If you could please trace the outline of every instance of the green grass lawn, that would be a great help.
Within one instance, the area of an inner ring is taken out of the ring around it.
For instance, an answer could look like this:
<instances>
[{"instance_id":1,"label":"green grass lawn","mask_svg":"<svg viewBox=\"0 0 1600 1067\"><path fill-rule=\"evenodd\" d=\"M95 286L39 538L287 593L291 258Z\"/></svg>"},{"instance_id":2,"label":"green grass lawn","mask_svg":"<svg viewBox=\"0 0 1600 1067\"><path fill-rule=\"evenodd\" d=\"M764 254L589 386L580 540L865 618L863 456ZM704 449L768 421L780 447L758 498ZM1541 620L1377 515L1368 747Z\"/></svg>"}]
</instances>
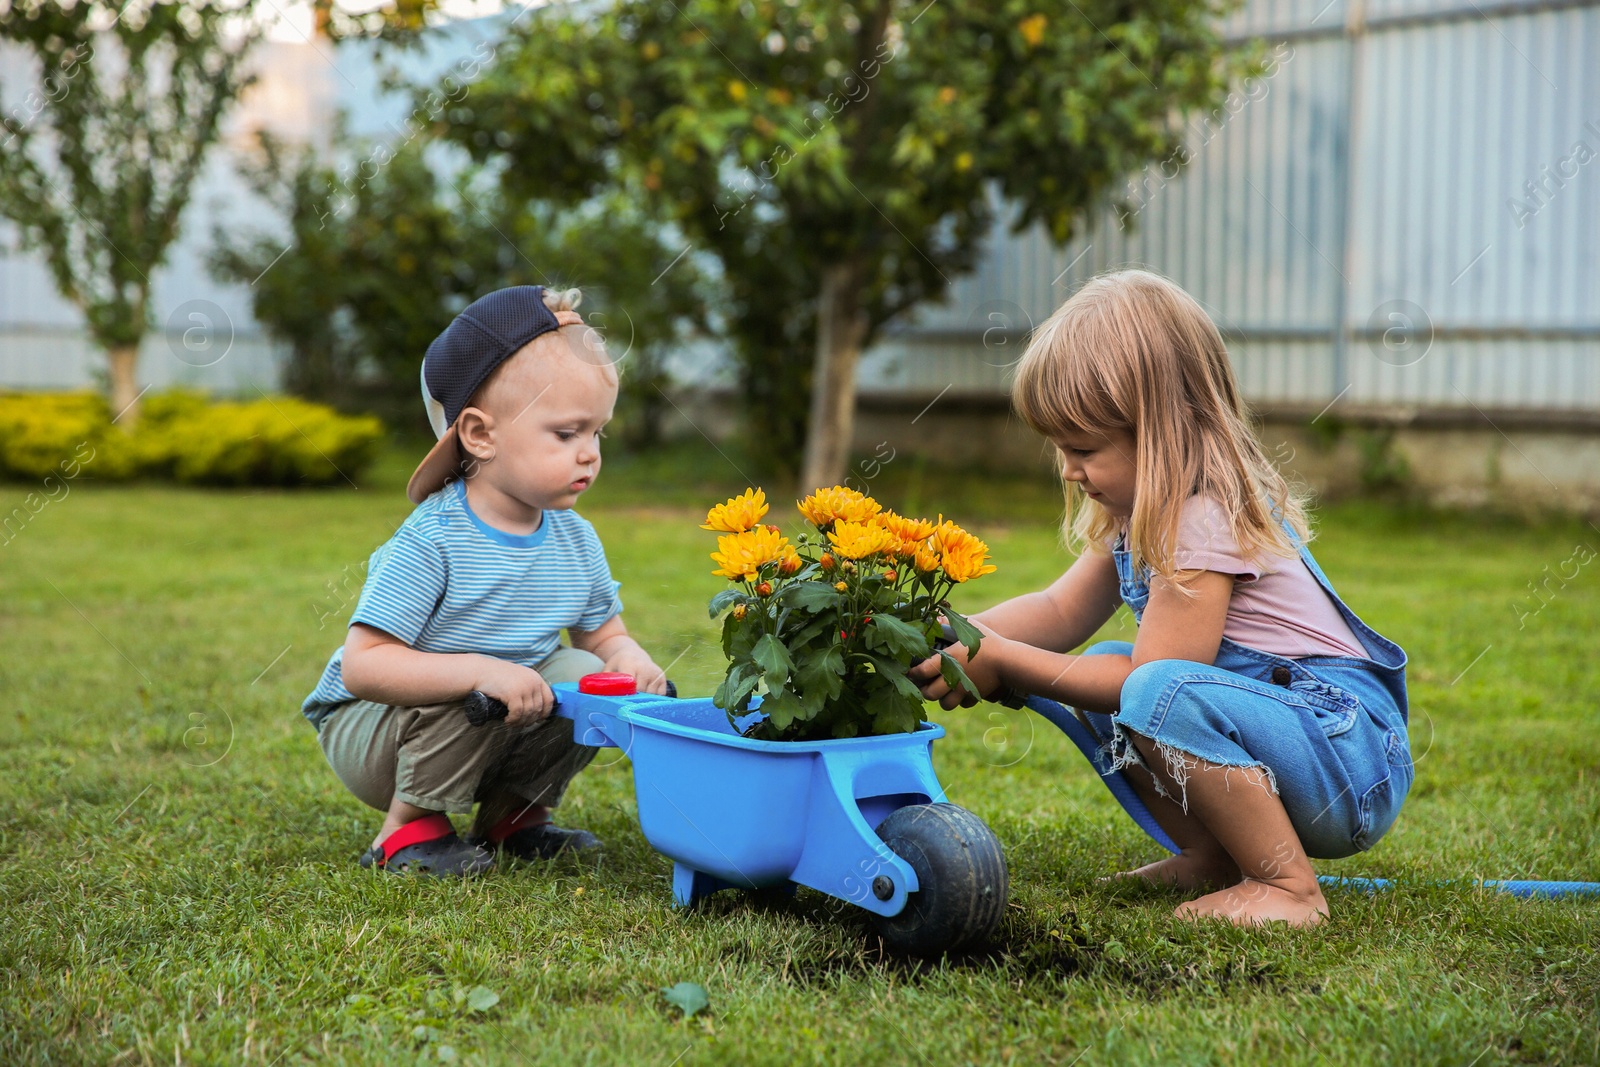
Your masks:
<instances>
[{"instance_id":1,"label":"green grass lawn","mask_svg":"<svg viewBox=\"0 0 1600 1067\"><path fill-rule=\"evenodd\" d=\"M1600 1062L1600 901L1523 902L1461 884L1468 877L1600 879L1600 571L1586 566L1519 627L1517 607L1582 544L1600 550L1600 532L1582 521L1541 525L1350 505L1323 510L1317 555L1348 602L1410 652L1417 782L1398 826L1372 851L1325 868L1403 881L1391 894L1330 893L1333 921L1307 932L1188 925L1171 918L1175 896L1095 880L1159 852L1120 812L1071 746L1042 721L985 707L938 716L949 732L934 754L950 798L984 817L1007 845L1014 905L994 952L922 966L878 957L861 915L806 890L791 902L724 893L694 915L670 908L670 866L638 834L630 766L607 751L575 782L561 816L607 838L601 865L515 866L466 885L375 876L354 865L378 819L339 787L297 707L341 636L366 556L410 511L400 490L414 455L388 452L362 491L220 492L76 483L0 549L0 964L0 1063L642 1063L1377 1063ZM721 668L704 602L717 589L698 515L741 479L711 454L614 464L585 503L624 585L627 621L688 694L709 694ZM1037 479L954 478L901 461L875 486L888 502L946 511L989 538L1000 572L964 591L967 609L1044 583L1066 565L1052 524L1057 492ZM710 1010L685 1022L658 991L684 980L709 990ZM20 503L29 486L0 486L0 514Z\"/></svg>"}]
</instances>

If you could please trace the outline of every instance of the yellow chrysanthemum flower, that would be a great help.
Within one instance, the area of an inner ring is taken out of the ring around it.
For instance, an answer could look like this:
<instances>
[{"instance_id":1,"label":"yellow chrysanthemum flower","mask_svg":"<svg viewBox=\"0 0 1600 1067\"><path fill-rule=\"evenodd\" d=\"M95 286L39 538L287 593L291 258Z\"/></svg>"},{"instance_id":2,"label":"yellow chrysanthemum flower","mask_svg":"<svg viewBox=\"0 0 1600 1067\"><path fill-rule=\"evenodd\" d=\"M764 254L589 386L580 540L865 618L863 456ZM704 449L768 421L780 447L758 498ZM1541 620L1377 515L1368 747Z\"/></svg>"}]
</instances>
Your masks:
<instances>
[{"instance_id":1,"label":"yellow chrysanthemum flower","mask_svg":"<svg viewBox=\"0 0 1600 1067\"><path fill-rule=\"evenodd\" d=\"M947 577L954 582L961 583L996 571L998 567L986 563L988 556L988 545L955 523L944 521L939 524L932 537L933 546L939 551L941 565Z\"/></svg>"},{"instance_id":2,"label":"yellow chrysanthemum flower","mask_svg":"<svg viewBox=\"0 0 1600 1067\"><path fill-rule=\"evenodd\" d=\"M921 572L930 573L938 570L941 564L939 555L924 544L916 548L913 558L916 569Z\"/></svg>"},{"instance_id":3,"label":"yellow chrysanthemum flower","mask_svg":"<svg viewBox=\"0 0 1600 1067\"><path fill-rule=\"evenodd\" d=\"M838 554L848 559L860 560L890 551L895 547L895 539L888 529L868 523L839 520L828 534L829 539Z\"/></svg>"},{"instance_id":4,"label":"yellow chrysanthemum flower","mask_svg":"<svg viewBox=\"0 0 1600 1067\"><path fill-rule=\"evenodd\" d=\"M702 529L732 533L740 533L753 529L769 509L762 489L747 489L744 493L710 509Z\"/></svg>"},{"instance_id":5,"label":"yellow chrysanthemum flower","mask_svg":"<svg viewBox=\"0 0 1600 1067\"><path fill-rule=\"evenodd\" d=\"M817 490L797 505L805 519L820 529L825 529L837 522L866 523L883 509L877 501L855 490L840 485L829 488Z\"/></svg>"},{"instance_id":6,"label":"yellow chrysanthemum flower","mask_svg":"<svg viewBox=\"0 0 1600 1067\"><path fill-rule=\"evenodd\" d=\"M775 527L762 526L751 530L734 533L718 539L718 551L711 554L711 559L720 566L712 573L732 580L746 579L758 575L762 566L782 560L794 553L786 538Z\"/></svg>"},{"instance_id":7,"label":"yellow chrysanthemum flower","mask_svg":"<svg viewBox=\"0 0 1600 1067\"><path fill-rule=\"evenodd\" d=\"M902 558L914 558L919 549L925 548L936 527L934 523L924 519L910 519L886 509L871 519L872 524L882 527L890 532L895 542L890 554Z\"/></svg>"},{"instance_id":8,"label":"yellow chrysanthemum flower","mask_svg":"<svg viewBox=\"0 0 1600 1067\"><path fill-rule=\"evenodd\" d=\"M891 510L885 510L873 518L874 523L885 527L901 541L922 542L931 537L936 528L935 524L925 519L914 519L899 515Z\"/></svg>"}]
</instances>

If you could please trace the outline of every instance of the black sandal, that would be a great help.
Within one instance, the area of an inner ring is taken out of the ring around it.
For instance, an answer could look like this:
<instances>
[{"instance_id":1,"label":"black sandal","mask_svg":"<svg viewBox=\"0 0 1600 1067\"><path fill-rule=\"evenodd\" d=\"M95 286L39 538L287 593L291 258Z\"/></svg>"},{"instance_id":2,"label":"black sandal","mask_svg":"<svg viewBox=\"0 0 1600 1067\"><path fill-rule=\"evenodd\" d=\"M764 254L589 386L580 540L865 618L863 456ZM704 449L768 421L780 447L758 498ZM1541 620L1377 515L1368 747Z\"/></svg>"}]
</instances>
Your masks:
<instances>
[{"instance_id":1,"label":"black sandal","mask_svg":"<svg viewBox=\"0 0 1600 1067\"><path fill-rule=\"evenodd\" d=\"M582 857L597 854L603 849L603 844L597 836L587 830L558 828L549 822L519 829L502 839L499 846L519 859L531 862L549 860L564 853Z\"/></svg>"},{"instance_id":2,"label":"black sandal","mask_svg":"<svg viewBox=\"0 0 1600 1067\"><path fill-rule=\"evenodd\" d=\"M458 877L483 873L495 864L493 853L458 837L447 815L435 813L405 824L359 858L362 868L375 868L403 874L426 874L438 877Z\"/></svg>"}]
</instances>

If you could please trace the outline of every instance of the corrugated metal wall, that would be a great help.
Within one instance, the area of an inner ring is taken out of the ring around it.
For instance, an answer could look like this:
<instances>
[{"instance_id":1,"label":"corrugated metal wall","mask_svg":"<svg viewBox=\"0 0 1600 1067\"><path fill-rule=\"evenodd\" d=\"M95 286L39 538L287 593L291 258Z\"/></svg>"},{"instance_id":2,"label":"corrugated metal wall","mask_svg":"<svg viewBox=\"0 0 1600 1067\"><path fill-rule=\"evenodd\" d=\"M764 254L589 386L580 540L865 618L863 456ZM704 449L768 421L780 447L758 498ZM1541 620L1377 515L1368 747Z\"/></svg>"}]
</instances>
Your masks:
<instances>
[{"instance_id":1,"label":"corrugated metal wall","mask_svg":"<svg viewBox=\"0 0 1600 1067\"><path fill-rule=\"evenodd\" d=\"M1319 407L1331 404L1560 409L1600 406L1600 1L1254 0L1227 25L1234 38L1263 34L1276 50L1276 72L1242 91L1220 117L1191 124L1191 164L1180 172L1154 165L1128 185L1132 225L1105 210L1065 249L1055 249L1040 232L998 236L977 274L954 284L951 301L875 348L862 370L865 390L923 390L930 381L971 393L1002 389L1024 334L1093 273L1120 265L1140 264L1172 276L1204 303L1227 333L1243 388L1257 404Z\"/></svg>"}]
</instances>

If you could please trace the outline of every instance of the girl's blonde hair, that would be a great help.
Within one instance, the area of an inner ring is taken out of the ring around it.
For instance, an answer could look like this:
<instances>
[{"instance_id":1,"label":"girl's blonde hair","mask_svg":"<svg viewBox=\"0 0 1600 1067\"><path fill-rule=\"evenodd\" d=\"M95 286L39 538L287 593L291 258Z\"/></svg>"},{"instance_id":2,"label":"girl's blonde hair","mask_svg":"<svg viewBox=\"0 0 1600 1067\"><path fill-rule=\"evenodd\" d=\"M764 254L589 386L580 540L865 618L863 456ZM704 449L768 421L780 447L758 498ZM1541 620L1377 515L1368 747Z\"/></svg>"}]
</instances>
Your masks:
<instances>
[{"instance_id":1,"label":"girl's blonde hair","mask_svg":"<svg viewBox=\"0 0 1600 1067\"><path fill-rule=\"evenodd\" d=\"M1310 539L1304 492L1286 481L1266 455L1249 423L1220 332L1199 304L1174 282L1146 270L1128 269L1095 276L1033 333L1011 388L1014 408L1033 429L1052 440L1083 433L1099 436L1125 430L1135 439L1137 489L1127 535L1132 562L1171 582L1180 580L1172 559L1182 504L1195 493L1209 494L1223 506L1242 555L1249 559L1263 552L1292 557L1297 551L1273 516L1275 509L1305 542ZM1100 550L1117 530L1116 520L1073 483L1067 482L1064 530L1070 548Z\"/></svg>"}]
</instances>

